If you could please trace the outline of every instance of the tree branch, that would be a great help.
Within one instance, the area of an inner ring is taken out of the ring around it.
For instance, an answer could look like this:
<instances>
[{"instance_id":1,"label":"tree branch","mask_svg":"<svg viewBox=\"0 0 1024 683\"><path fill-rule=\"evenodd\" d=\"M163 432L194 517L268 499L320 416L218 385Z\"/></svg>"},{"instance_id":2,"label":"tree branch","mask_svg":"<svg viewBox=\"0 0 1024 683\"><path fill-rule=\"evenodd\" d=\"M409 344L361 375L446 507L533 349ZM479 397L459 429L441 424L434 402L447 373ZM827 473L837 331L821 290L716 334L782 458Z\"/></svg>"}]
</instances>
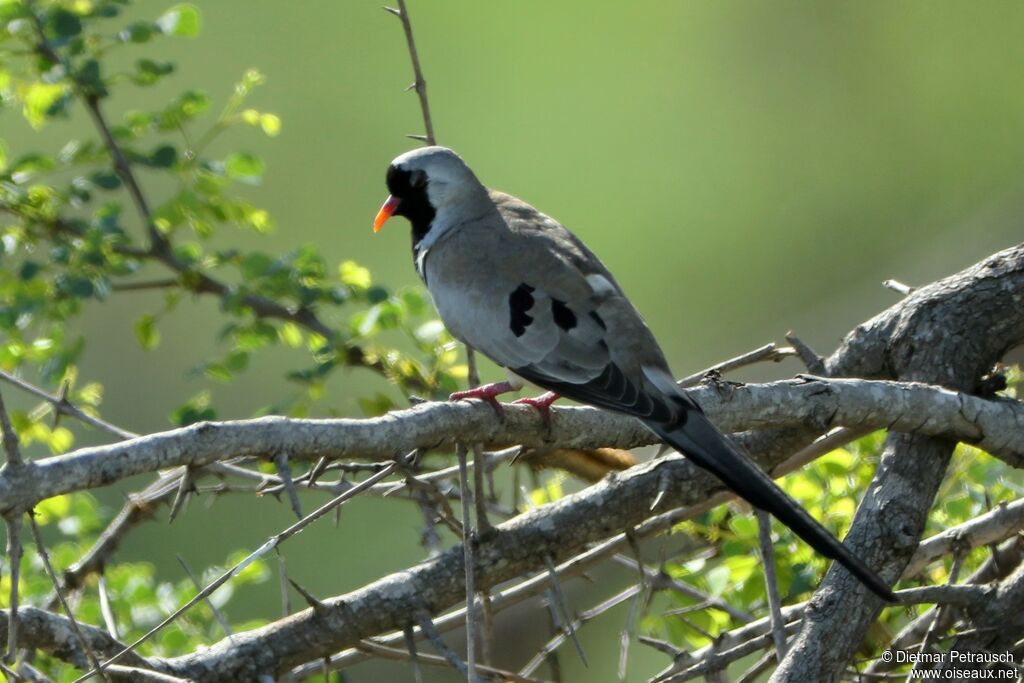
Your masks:
<instances>
[{"instance_id":1,"label":"tree branch","mask_svg":"<svg viewBox=\"0 0 1024 683\"><path fill-rule=\"evenodd\" d=\"M452 448L456 442L483 443L496 447L519 444L532 448L631 448L655 442L653 435L634 419L589 408L553 408L549 430L543 427L533 408L508 405L499 419L490 407L477 402L426 403L378 418L317 420L273 417L217 423L207 422L103 446L91 447L0 471L0 513L27 508L48 497L109 484L129 476L177 466L195 467L242 456L270 458L286 450L295 459L384 458L420 448ZM989 400L925 385L876 381L811 379L747 385L706 385L688 392L721 428L731 431L798 425L820 433L840 424L873 429L886 428L968 441L1018 466L1024 453L1024 404L1010 399Z\"/></svg>"},{"instance_id":2,"label":"tree branch","mask_svg":"<svg viewBox=\"0 0 1024 683\"><path fill-rule=\"evenodd\" d=\"M854 376L928 382L970 392L997 360L1024 338L1024 315L1020 315L1024 284L1024 244L993 255L958 274L914 291L893 307L854 329L825 364L829 376ZM845 545L888 578L900 575L912 556L955 446L954 441L915 434L889 434L876 477L858 510ZM843 571L831 571L817 591L800 634L794 640L788 656L773 676L772 682L834 681L842 674L883 605Z\"/></svg>"}]
</instances>

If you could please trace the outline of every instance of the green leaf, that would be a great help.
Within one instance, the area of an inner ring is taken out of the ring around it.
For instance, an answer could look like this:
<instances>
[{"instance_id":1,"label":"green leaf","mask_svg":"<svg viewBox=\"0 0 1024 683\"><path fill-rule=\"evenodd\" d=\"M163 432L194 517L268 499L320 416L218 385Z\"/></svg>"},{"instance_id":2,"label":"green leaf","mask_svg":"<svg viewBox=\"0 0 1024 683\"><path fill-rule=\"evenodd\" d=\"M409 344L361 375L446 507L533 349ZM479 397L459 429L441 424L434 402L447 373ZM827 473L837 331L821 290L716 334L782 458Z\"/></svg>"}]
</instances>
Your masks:
<instances>
[{"instance_id":1,"label":"green leaf","mask_svg":"<svg viewBox=\"0 0 1024 683\"><path fill-rule=\"evenodd\" d=\"M208 392L201 392L174 410L170 417L171 422L175 425L180 427L189 425L198 422L216 419L216 413L210 404L210 396Z\"/></svg>"},{"instance_id":2,"label":"green leaf","mask_svg":"<svg viewBox=\"0 0 1024 683\"><path fill-rule=\"evenodd\" d=\"M139 44L148 42L156 31L157 27L153 23L140 21L131 24L118 34L118 39L123 42L130 42Z\"/></svg>"},{"instance_id":3,"label":"green leaf","mask_svg":"<svg viewBox=\"0 0 1024 683\"><path fill-rule=\"evenodd\" d=\"M712 569L706 573L705 578L709 588L709 592L715 596L720 596L728 585L730 574L730 569L724 566L720 566Z\"/></svg>"},{"instance_id":4,"label":"green leaf","mask_svg":"<svg viewBox=\"0 0 1024 683\"><path fill-rule=\"evenodd\" d=\"M175 165L178 156L176 148L170 145L162 145L154 150L150 155L148 159L149 165L156 168L169 168Z\"/></svg>"},{"instance_id":5,"label":"green leaf","mask_svg":"<svg viewBox=\"0 0 1024 683\"><path fill-rule=\"evenodd\" d=\"M23 109L24 116L30 125L37 130L43 126L47 117L52 115L54 109L66 92L66 86L62 84L52 84L37 82L27 86L22 93Z\"/></svg>"},{"instance_id":6,"label":"green leaf","mask_svg":"<svg viewBox=\"0 0 1024 683\"><path fill-rule=\"evenodd\" d=\"M148 351L154 349L159 345L161 338L159 330L156 327L156 318L151 314L145 314L136 321L134 327L134 331L137 338L143 349Z\"/></svg>"},{"instance_id":7,"label":"green leaf","mask_svg":"<svg viewBox=\"0 0 1024 683\"><path fill-rule=\"evenodd\" d=\"M182 4L172 8L157 20L156 24L164 34L185 37L196 37L200 31L201 25L200 11L192 4Z\"/></svg>"},{"instance_id":8,"label":"green leaf","mask_svg":"<svg viewBox=\"0 0 1024 683\"><path fill-rule=\"evenodd\" d=\"M260 277L267 273L275 265L275 260L270 256L261 252L254 252L245 255L242 259L239 265L240 270L243 277L248 280L252 280Z\"/></svg>"},{"instance_id":9,"label":"green leaf","mask_svg":"<svg viewBox=\"0 0 1024 683\"><path fill-rule=\"evenodd\" d=\"M175 67L171 62L156 61L148 59L141 59L136 62L136 72L133 77L133 81L138 85L143 86L147 86L155 84L160 78L173 72Z\"/></svg>"},{"instance_id":10,"label":"green leaf","mask_svg":"<svg viewBox=\"0 0 1024 683\"><path fill-rule=\"evenodd\" d=\"M94 185L107 190L114 190L121 186L121 178L114 171L98 171L90 176L90 180Z\"/></svg>"},{"instance_id":11,"label":"green leaf","mask_svg":"<svg viewBox=\"0 0 1024 683\"><path fill-rule=\"evenodd\" d=\"M282 342L292 348L298 348L302 345L303 335L301 328L293 322L286 322L279 327L278 334Z\"/></svg>"},{"instance_id":12,"label":"green leaf","mask_svg":"<svg viewBox=\"0 0 1024 683\"><path fill-rule=\"evenodd\" d=\"M19 277L24 283L34 278L36 274L42 270L41 264L27 259L21 266L19 270Z\"/></svg>"},{"instance_id":13,"label":"green leaf","mask_svg":"<svg viewBox=\"0 0 1024 683\"><path fill-rule=\"evenodd\" d=\"M272 137L279 134L281 127L281 121L279 117L273 114L265 113L260 115L259 120L259 124L265 134Z\"/></svg>"},{"instance_id":14,"label":"green leaf","mask_svg":"<svg viewBox=\"0 0 1024 683\"><path fill-rule=\"evenodd\" d=\"M82 25L78 16L73 13L63 9L58 8L47 18L46 27L49 34L65 39L78 35L82 30Z\"/></svg>"},{"instance_id":15,"label":"green leaf","mask_svg":"<svg viewBox=\"0 0 1024 683\"><path fill-rule=\"evenodd\" d=\"M230 155L225 161L225 170L228 176L244 182L254 183L258 181L264 172L264 164L257 156L247 153L241 152Z\"/></svg>"},{"instance_id":16,"label":"green leaf","mask_svg":"<svg viewBox=\"0 0 1024 683\"><path fill-rule=\"evenodd\" d=\"M224 382L230 382L233 378L233 374L224 364L215 362L206 364L203 368L204 374L208 377L212 379Z\"/></svg>"},{"instance_id":17,"label":"green leaf","mask_svg":"<svg viewBox=\"0 0 1024 683\"><path fill-rule=\"evenodd\" d=\"M64 427L57 427L50 432L47 439L47 444L52 453L57 454L61 454L69 450L74 442L74 437L71 431Z\"/></svg>"},{"instance_id":18,"label":"green leaf","mask_svg":"<svg viewBox=\"0 0 1024 683\"><path fill-rule=\"evenodd\" d=\"M57 278L55 283L60 291L67 295L79 298L85 298L90 297L95 293L93 282L88 278L80 275L64 274Z\"/></svg>"},{"instance_id":19,"label":"green leaf","mask_svg":"<svg viewBox=\"0 0 1024 683\"><path fill-rule=\"evenodd\" d=\"M359 265L355 261L347 260L340 264L339 269L339 277L342 283L357 290L365 290L370 287L372 282L370 272L368 269Z\"/></svg>"},{"instance_id":20,"label":"green leaf","mask_svg":"<svg viewBox=\"0 0 1024 683\"><path fill-rule=\"evenodd\" d=\"M68 515L71 509L71 500L69 495L65 494L45 499L36 504L34 508L36 519L40 525L47 525Z\"/></svg>"}]
</instances>

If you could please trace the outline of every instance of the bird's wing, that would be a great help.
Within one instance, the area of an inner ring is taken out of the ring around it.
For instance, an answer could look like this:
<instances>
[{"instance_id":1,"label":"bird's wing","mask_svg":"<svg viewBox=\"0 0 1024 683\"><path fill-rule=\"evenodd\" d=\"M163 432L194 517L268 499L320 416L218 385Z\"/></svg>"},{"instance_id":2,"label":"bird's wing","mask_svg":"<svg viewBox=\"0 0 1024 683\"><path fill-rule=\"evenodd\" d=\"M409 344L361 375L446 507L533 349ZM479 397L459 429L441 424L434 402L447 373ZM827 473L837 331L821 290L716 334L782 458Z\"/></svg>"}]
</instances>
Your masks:
<instances>
[{"instance_id":1,"label":"bird's wing","mask_svg":"<svg viewBox=\"0 0 1024 683\"><path fill-rule=\"evenodd\" d=\"M598 258L561 225L526 204L507 195L492 193L498 212L466 224L433 246L425 262L428 285L442 318L453 334L500 364L532 382L569 398L644 418L670 422L678 409L650 379L672 381L662 354L642 318Z\"/></svg>"}]
</instances>

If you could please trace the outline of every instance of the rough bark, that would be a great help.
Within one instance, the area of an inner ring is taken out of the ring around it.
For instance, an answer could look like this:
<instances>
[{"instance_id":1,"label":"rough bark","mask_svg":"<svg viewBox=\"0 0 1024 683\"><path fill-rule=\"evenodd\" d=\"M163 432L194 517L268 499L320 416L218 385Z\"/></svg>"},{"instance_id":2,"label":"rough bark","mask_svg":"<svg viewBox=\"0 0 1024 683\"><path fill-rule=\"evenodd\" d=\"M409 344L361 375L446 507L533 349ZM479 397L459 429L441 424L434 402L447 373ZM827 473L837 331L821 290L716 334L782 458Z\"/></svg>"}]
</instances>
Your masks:
<instances>
[{"instance_id":1,"label":"rough bark","mask_svg":"<svg viewBox=\"0 0 1024 683\"><path fill-rule=\"evenodd\" d=\"M631 448L653 443L653 435L632 418L583 407L564 407L553 410L550 429L544 428L532 407L508 406L500 419L490 408L477 402L427 403L378 418L321 420L272 417L217 423L205 423L78 451L0 470L0 514L26 509L44 498L105 485L126 477L182 465L195 467L242 456L272 457L286 451L292 459L386 458L418 448L449 448L457 441L481 442L497 447L520 444L533 448ZM809 440L835 426L881 428L947 437L972 443L1018 467L1024 462L1024 408L1017 401L988 400L923 384L809 378L762 384L711 383L688 391L720 427L728 431L799 427L796 439Z\"/></svg>"},{"instance_id":2,"label":"rough bark","mask_svg":"<svg viewBox=\"0 0 1024 683\"><path fill-rule=\"evenodd\" d=\"M855 329L826 363L828 375L927 382L970 393L995 362L1024 338L1024 244L997 253L962 272L918 290L898 304ZM882 460L872 485L860 506L845 542L885 577L899 577L916 548L936 492L946 472L955 443L947 439L892 433L886 440ZM784 661L770 680L777 682L835 681L848 664L883 605L845 573L832 569L818 589L806 612L805 624Z\"/></svg>"}]
</instances>

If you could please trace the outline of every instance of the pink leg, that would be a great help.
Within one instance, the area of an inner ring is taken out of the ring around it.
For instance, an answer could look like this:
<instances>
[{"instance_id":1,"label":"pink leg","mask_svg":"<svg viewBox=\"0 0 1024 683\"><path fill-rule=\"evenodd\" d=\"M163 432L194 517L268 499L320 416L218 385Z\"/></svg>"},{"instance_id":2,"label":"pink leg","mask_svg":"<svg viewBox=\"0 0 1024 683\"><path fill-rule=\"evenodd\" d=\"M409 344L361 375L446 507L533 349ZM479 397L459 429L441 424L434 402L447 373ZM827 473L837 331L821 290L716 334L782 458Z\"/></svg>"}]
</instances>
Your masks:
<instances>
[{"instance_id":1,"label":"pink leg","mask_svg":"<svg viewBox=\"0 0 1024 683\"><path fill-rule=\"evenodd\" d=\"M453 401L464 399L480 399L490 403L493 408L500 414L502 411L502 405L497 401L496 396L506 393L517 391L518 389L506 381L496 383L486 384L476 388L462 391L458 391L450 394L449 399Z\"/></svg>"},{"instance_id":2,"label":"pink leg","mask_svg":"<svg viewBox=\"0 0 1024 683\"><path fill-rule=\"evenodd\" d=\"M554 392L547 392L537 397L525 397L512 402L513 404L522 405L530 405L539 411L543 421L546 425L550 424L550 405L561 397Z\"/></svg>"}]
</instances>

